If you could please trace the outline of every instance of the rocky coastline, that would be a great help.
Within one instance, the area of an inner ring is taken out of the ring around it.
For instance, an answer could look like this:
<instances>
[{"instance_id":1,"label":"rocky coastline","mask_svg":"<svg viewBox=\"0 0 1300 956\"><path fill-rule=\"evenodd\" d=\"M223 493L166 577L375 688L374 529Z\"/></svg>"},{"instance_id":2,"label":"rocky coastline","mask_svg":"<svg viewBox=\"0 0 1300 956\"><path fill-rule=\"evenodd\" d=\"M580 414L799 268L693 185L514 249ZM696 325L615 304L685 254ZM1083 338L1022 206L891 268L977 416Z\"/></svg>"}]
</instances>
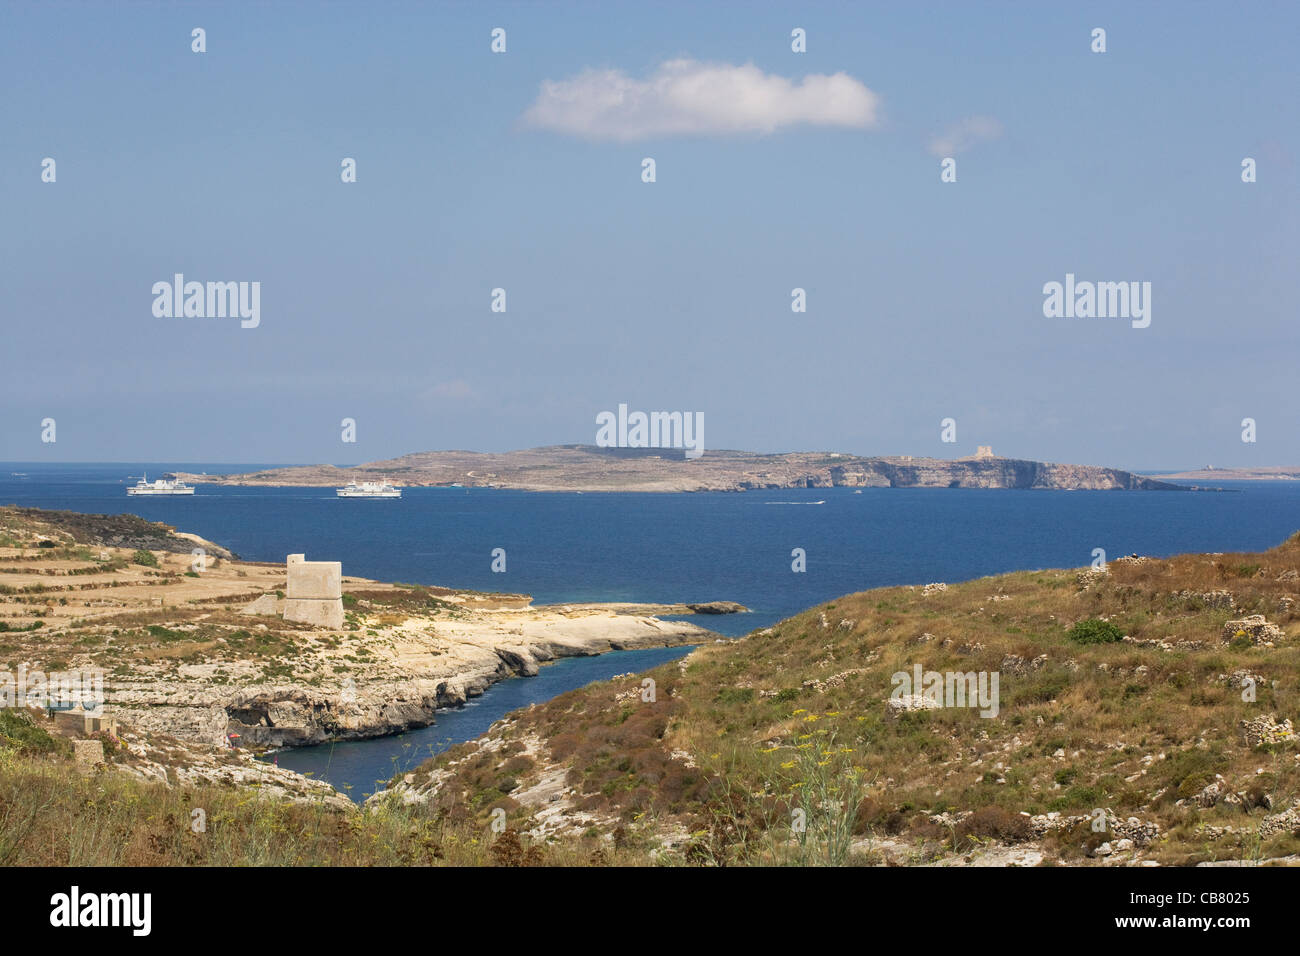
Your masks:
<instances>
[{"instance_id":1,"label":"rocky coastline","mask_svg":"<svg viewBox=\"0 0 1300 956\"><path fill-rule=\"evenodd\" d=\"M290 747L387 735L431 724L438 710L463 704L504 678L535 675L549 661L621 650L704 643L717 635L688 621L661 619L660 615L735 613L746 609L725 600L698 604L577 604L534 606L528 595L484 593L414 585L394 585L352 576L343 577L345 616L342 628L321 627L285 619L286 566L238 560L219 545L134 516L77 515L34 509L0 508L0 571L3 575L0 609L5 631L0 668L103 672L105 708L122 726L199 745L223 746L234 738L244 750ZM206 555L197 566L192 551L198 545Z\"/></svg>"}]
</instances>

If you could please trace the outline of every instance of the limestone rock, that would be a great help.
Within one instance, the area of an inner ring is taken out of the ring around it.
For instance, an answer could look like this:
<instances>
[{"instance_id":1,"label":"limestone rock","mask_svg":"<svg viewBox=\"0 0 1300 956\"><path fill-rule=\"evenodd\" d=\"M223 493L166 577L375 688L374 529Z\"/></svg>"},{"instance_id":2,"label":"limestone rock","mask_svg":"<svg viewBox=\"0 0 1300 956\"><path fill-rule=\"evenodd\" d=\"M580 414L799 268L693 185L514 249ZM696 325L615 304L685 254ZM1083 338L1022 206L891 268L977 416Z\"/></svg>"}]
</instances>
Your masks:
<instances>
[{"instance_id":1,"label":"limestone rock","mask_svg":"<svg viewBox=\"0 0 1300 956\"><path fill-rule=\"evenodd\" d=\"M1230 674L1218 674L1216 680L1221 683L1225 683L1233 689L1242 689L1248 686L1252 686L1256 688L1263 687L1268 683L1267 678L1260 674L1253 673L1241 667Z\"/></svg>"},{"instance_id":2,"label":"limestone rock","mask_svg":"<svg viewBox=\"0 0 1300 956\"><path fill-rule=\"evenodd\" d=\"M727 601L713 601L701 603L689 604L685 605L693 614L730 614L747 612L748 608L739 603Z\"/></svg>"},{"instance_id":3,"label":"limestone rock","mask_svg":"<svg viewBox=\"0 0 1300 956\"><path fill-rule=\"evenodd\" d=\"M1295 833L1300 832L1300 802L1287 810L1275 815L1264 818L1260 823L1258 833L1261 838L1266 838L1285 833Z\"/></svg>"},{"instance_id":4,"label":"limestone rock","mask_svg":"<svg viewBox=\"0 0 1300 956\"><path fill-rule=\"evenodd\" d=\"M1236 607L1234 594L1225 589L1217 589L1209 591L1199 592L1192 590L1183 590L1175 592L1175 596L1186 600L1192 600L1198 602L1207 608L1232 610Z\"/></svg>"},{"instance_id":5,"label":"limestone rock","mask_svg":"<svg viewBox=\"0 0 1300 956\"><path fill-rule=\"evenodd\" d=\"M885 702L887 716L896 717L905 712L920 710L935 709L938 705L924 696L917 694L889 698Z\"/></svg>"},{"instance_id":6,"label":"limestone rock","mask_svg":"<svg viewBox=\"0 0 1300 956\"><path fill-rule=\"evenodd\" d=\"M1296 739L1292 723L1289 718L1278 723L1273 714L1265 714L1251 720L1242 720L1239 725L1248 745L1253 747L1266 744L1279 743Z\"/></svg>"},{"instance_id":7,"label":"limestone rock","mask_svg":"<svg viewBox=\"0 0 1300 956\"><path fill-rule=\"evenodd\" d=\"M90 739L72 740L76 768L80 771L85 772L93 771L95 767L105 762L105 755L103 742L99 739Z\"/></svg>"},{"instance_id":8,"label":"limestone rock","mask_svg":"<svg viewBox=\"0 0 1300 956\"><path fill-rule=\"evenodd\" d=\"M1103 566L1099 567L1090 567L1079 570L1076 574L1076 582L1081 589L1085 591L1089 589L1098 583L1105 580L1109 572L1107 568Z\"/></svg>"},{"instance_id":9,"label":"limestone rock","mask_svg":"<svg viewBox=\"0 0 1300 956\"><path fill-rule=\"evenodd\" d=\"M1240 619L1227 621L1223 627L1222 640L1226 643L1243 636L1248 637L1253 645L1272 646L1283 638L1283 633L1278 626L1267 621L1263 615L1255 614Z\"/></svg>"},{"instance_id":10,"label":"limestone rock","mask_svg":"<svg viewBox=\"0 0 1300 956\"><path fill-rule=\"evenodd\" d=\"M242 609L240 613L251 616L273 616L279 614L278 600L275 594L268 593L261 596Z\"/></svg>"}]
</instances>

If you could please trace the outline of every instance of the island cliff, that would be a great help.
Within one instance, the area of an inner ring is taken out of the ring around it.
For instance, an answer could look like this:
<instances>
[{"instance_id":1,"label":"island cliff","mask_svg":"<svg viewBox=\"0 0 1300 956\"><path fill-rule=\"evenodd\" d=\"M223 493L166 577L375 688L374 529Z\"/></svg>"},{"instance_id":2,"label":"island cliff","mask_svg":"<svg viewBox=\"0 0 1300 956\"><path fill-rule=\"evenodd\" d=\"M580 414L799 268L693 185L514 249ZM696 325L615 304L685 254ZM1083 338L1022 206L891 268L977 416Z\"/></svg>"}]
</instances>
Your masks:
<instances>
[{"instance_id":1,"label":"island cliff","mask_svg":"<svg viewBox=\"0 0 1300 956\"><path fill-rule=\"evenodd\" d=\"M1107 467L1049 463L984 454L952 460L906 456L873 457L817 452L766 454L724 450L709 451L698 459L686 459L681 449L623 448L565 445L502 453L451 451L417 453L349 468L326 465L287 467L227 476L185 475L188 480L213 484L303 486L328 486L385 477L404 486L443 486L490 487L542 491L643 492L740 491L760 489L856 487L991 488L1077 490L1188 490L1178 485Z\"/></svg>"}]
</instances>

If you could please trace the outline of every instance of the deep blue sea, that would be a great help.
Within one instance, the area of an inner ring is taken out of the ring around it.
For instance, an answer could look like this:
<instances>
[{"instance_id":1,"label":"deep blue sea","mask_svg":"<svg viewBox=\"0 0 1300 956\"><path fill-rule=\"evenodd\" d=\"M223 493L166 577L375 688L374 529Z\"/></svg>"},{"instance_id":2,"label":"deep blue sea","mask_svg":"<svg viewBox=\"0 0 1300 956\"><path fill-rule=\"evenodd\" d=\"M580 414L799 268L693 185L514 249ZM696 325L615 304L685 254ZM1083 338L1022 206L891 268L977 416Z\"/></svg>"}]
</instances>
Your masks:
<instances>
[{"instance_id":1,"label":"deep blue sea","mask_svg":"<svg viewBox=\"0 0 1300 956\"><path fill-rule=\"evenodd\" d=\"M1223 492L1078 492L944 489L825 489L680 494L538 493L494 489L410 488L397 500L338 499L331 488L242 488L198 484L194 497L127 498L128 476L173 470L216 474L252 470L266 465L0 463L0 503L108 514L130 512L203 536L250 560L281 561L290 553L343 562L344 573L377 579L532 594L536 603L579 601L689 602L732 599L752 608L751 614L695 618L702 625L728 635L742 634L842 594L885 585L956 581L1012 570L1089 565L1094 548L1104 548L1108 560L1130 553L1160 556L1189 551L1259 550L1273 546L1300 529L1300 482L1236 482ZM411 749L472 738L507 710L610 675L653 666L661 660L629 656L675 652L626 652L605 657L569 660L543 669L543 676L500 683L460 714L444 714L433 728L381 741L313 748L278 755L282 765L314 770L333 782L351 783L357 796L393 773L395 759L404 767ZM506 573L491 571L494 548L506 549ZM795 547L806 553L806 573L791 571Z\"/></svg>"}]
</instances>

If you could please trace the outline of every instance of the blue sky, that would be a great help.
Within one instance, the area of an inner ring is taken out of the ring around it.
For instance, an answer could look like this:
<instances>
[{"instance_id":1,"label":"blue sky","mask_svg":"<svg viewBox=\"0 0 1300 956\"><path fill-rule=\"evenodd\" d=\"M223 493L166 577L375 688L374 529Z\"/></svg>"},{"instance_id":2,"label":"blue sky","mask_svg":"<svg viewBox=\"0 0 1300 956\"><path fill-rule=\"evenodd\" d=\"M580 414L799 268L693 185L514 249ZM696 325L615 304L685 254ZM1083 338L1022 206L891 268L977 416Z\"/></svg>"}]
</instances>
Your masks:
<instances>
[{"instance_id":1,"label":"blue sky","mask_svg":"<svg viewBox=\"0 0 1300 956\"><path fill-rule=\"evenodd\" d=\"M999 454L1140 468L1300 463L1296 279L1300 237L1295 4L896 4L465 4L7 4L0 13L0 281L5 289L0 460L360 461L443 447L494 450L595 440L595 414L618 406L703 413L707 447L953 456L990 443ZM752 65L768 86L788 80L795 93L750 107L785 117L770 132L731 128L726 91L699 87L701 101L592 116L588 136L527 121L547 82L575 83L587 71L649 86L667 61L731 70ZM247 330L231 319L155 318L151 286L179 272L194 280L261 282L261 325ZM1153 322L1044 318L1042 286L1069 273L1095 281L1150 281ZM827 123L803 77L840 74L870 101L869 118ZM636 125L659 108L689 113L687 131ZM940 152L957 159L957 183L940 183ZM985 134L953 145L951 131L971 122ZM1241 183L1242 157L1258 161L1258 182ZM957 445L939 441L944 417L957 420ZM1107 53L1090 52L1092 28L1107 29ZM357 159L357 183L340 182L342 158ZM489 51L492 28L507 30L507 53ZM1258 442L1240 441L1242 418L1257 419ZM357 443L340 442L342 418L357 420ZM207 53L191 52L191 28L206 29ZM490 312L491 289L507 290L507 312ZM794 287L807 289L807 313L790 312ZM792 28L807 30L807 53L790 51ZM57 443L41 443L43 418L57 420ZM42 158L57 160L57 182L41 182ZM642 158L655 158L657 182L641 182Z\"/></svg>"}]
</instances>

